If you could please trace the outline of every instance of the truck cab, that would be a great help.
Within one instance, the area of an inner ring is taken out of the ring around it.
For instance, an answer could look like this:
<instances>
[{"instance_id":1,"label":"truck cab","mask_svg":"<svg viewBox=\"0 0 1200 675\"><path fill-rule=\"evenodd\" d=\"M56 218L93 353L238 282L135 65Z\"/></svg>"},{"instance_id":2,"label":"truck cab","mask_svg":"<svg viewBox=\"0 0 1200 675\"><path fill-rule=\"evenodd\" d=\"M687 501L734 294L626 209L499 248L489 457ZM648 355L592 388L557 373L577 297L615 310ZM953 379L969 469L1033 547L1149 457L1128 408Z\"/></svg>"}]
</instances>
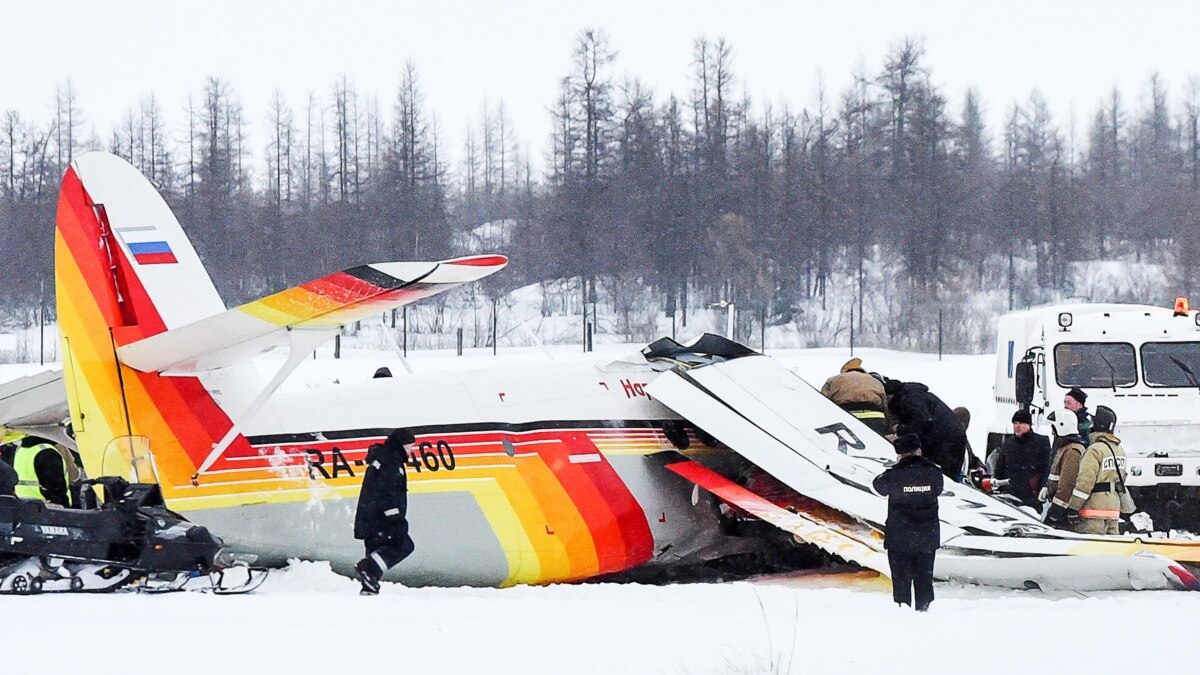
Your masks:
<instances>
[{"instance_id":1,"label":"truck cab","mask_svg":"<svg viewBox=\"0 0 1200 675\"><path fill-rule=\"evenodd\" d=\"M1200 315L1181 297L1173 308L1122 304L1071 304L1036 308L999 317L997 333L997 361L994 393L995 415L988 428L988 455L1012 432L1010 417L1020 407L1030 410L1036 432L1051 436L1046 414L1063 406L1063 397L1074 386L1086 392L1089 412L1104 404L1117 414L1116 432L1128 457L1128 487L1139 508L1150 513L1157 529L1184 528L1200 532Z\"/></svg>"}]
</instances>

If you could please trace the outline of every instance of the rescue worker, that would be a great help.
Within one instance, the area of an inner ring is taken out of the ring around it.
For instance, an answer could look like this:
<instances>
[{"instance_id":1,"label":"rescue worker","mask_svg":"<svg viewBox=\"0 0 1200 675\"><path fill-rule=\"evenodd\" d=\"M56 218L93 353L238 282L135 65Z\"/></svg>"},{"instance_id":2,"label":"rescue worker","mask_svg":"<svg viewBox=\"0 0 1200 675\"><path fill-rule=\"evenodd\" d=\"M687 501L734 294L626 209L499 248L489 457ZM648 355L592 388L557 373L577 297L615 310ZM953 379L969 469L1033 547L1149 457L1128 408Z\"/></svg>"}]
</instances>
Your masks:
<instances>
[{"instance_id":1,"label":"rescue worker","mask_svg":"<svg viewBox=\"0 0 1200 675\"><path fill-rule=\"evenodd\" d=\"M361 594L366 595L378 594L382 575L413 552L414 544L409 534L406 517L407 505L407 483L405 469L407 453L415 443L415 436L408 429L397 429L390 434L383 444L371 445L366 456L367 469L364 476L355 517L354 537L364 541L366 555L355 567L356 577L362 587Z\"/></svg>"},{"instance_id":2,"label":"rescue worker","mask_svg":"<svg viewBox=\"0 0 1200 675\"><path fill-rule=\"evenodd\" d=\"M70 507L69 488L69 478L66 465L59 451L53 444L32 436L28 436L21 440L14 458L13 466L18 476L16 496L27 499L36 499L66 507Z\"/></svg>"},{"instance_id":3,"label":"rescue worker","mask_svg":"<svg viewBox=\"0 0 1200 675\"><path fill-rule=\"evenodd\" d=\"M1005 479L1009 481L1007 491L1019 499L1024 504L1040 512L1041 507L1037 497L1045 477L1049 470L1051 459L1051 448L1048 438L1031 430L1032 417L1027 410L1018 410L1011 419L1014 434L1006 438L998 450L994 453L995 461L993 475L998 479Z\"/></svg>"},{"instance_id":4,"label":"rescue worker","mask_svg":"<svg viewBox=\"0 0 1200 675\"><path fill-rule=\"evenodd\" d=\"M1079 507L1088 496L1088 492L1079 493L1076 489L1080 464L1087 447L1078 433L1078 417L1071 411L1064 408L1052 411L1046 418L1051 423L1054 437L1055 454L1046 483L1039 495L1039 501L1051 500L1043 522L1059 528L1075 530L1080 527Z\"/></svg>"},{"instance_id":5,"label":"rescue worker","mask_svg":"<svg viewBox=\"0 0 1200 675\"><path fill-rule=\"evenodd\" d=\"M15 458L16 451L19 447L19 442L27 435L0 425L0 460L12 466Z\"/></svg>"},{"instance_id":6,"label":"rescue worker","mask_svg":"<svg viewBox=\"0 0 1200 675\"><path fill-rule=\"evenodd\" d=\"M839 374L829 378L821 388L821 393L881 436L887 435L890 431L887 415L887 397L882 382L866 372L862 367L862 361L858 358L852 358L842 366Z\"/></svg>"},{"instance_id":7,"label":"rescue worker","mask_svg":"<svg viewBox=\"0 0 1200 675\"><path fill-rule=\"evenodd\" d=\"M945 475L956 482L961 481L967 464L966 455L967 438L965 430L954 412L924 384L912 382L907 383L890 379L885 384L885 390L888 396L888 410L897 424L896 431L897 437L914 432L920 439L924 457L937 464Z\"/></svg>"},{"instance_id":8,"label":"rescue worker","mask_svg":"<svg viewBox=\"0 0 1200 675\"><path fill-rule=\"evenodd\" d=\"M1079 505L1080 527L1075 531L1088 534L1120 534L1120 517L1127 519L1137 510L1126 488L1126 457L1119 438L1113 434L1116 422L1116 413L1106 406L1098 406L1092 419L1093 423L1091 442L1081 460L1074 495L1089 494Z\"/></svg>"},{"instance_id":9,"label":"rescue worker","mask_svg":"<svg viewBox=\"0 0 1200 675\"><path fill-rule=\"evenodd\" d=\"M938 498L943 489L944 478L939 467L923 456L919 436L910 433L898 438L895 444L898 461L874 479L873 488L878 494L888 497L888 508L885 526L884 546L887 552L893 587L893 599L899 605L912 605L915 593L915 610L924 612L934 599L933 578L935 554L940 545Z\"/></svg>"},{"instance_id":10,"label":"rescue worker","mask_svg":"<svg viewBox=\"0 0 1200 675\"><path fill-rule=\"evenodd\" d=\"M1078 430L1079 436L1084 440L1085 445L1090 442L1090 435L1093 425L1091 416L1086 407L1087 394L1076 386L1068 391L1064 398L1064 407L1076 414L1078 421Z\"/></svg>"},{"instance_id":11,"label":"rescue worker","mask_svg":"<svg viewBox=\"0 0 1200 675\"><path fill-rule=\"evenodd\" d=\"M0 496L16 496L16 487L19 479L14 468L4 461L0 461Z\"/></svg>"},{"instance_id":12,"label":"rescue worker","mask_svg":"<svg viewBox=\"0 0 1200 675\"><path fill-rule=\"evenodd\" d=\"M976 456L968 438L965 443L966 464L967 472L971 474L990 475L990 469ZM969 431L969 426L971 418L970 411L964 407L960 406L954 408L953 412L961 424L965 433Z\"/></svg>"}]
</instances>

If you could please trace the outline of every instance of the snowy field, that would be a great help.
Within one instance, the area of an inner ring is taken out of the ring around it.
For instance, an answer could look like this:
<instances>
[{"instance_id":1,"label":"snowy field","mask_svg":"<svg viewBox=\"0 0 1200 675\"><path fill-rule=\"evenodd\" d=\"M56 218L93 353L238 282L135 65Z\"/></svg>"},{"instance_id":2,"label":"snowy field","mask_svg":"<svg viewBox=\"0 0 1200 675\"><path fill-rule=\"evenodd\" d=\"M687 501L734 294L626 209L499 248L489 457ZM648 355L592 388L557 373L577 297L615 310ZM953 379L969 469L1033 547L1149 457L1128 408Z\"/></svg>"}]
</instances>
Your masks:
<instances>
[{"instance_id":1,"label":"snowy field","mask_svg":"<svg viewBox=\"0 0 1200 675\"><path fill-rule=\"evenodd\" d=\"M414 589L386 583L379 598L359 597L356 583L331 573L326 564L305 562L277 572L254 595L219 598L202 594L4 597L0 603L0 632L4 637L4 673L38 673L65 666L102 674L150 671L174 673L777 673L1070 673L1129 668L1135 672L1190 673L1196 670L1195 617L1200 616L1200 594L1180 592L1061 594L1009 591L940 584L932 610L925 615L893 607L886 582L861 576L809 574L724 584L635 585L588 584L500 589ZM924 381L950 405L965 405L972 411L971 446L982 450L990 409L994 357L921 355L858 349L866 367L899 379ZM409 362L415 370L478 368L540 361L615 357L638 348L605 345L601 354L583 355L564 347L471 353L461 358L449 353L413 352ZM301 386L323 376L366 377L380 364L404 372L398 360L389 354L352 352L338 362L321 353L289 386ZM846 349L769 351L817 386L849 357ZM38 366L0 366L0 381L36 372Z\"/></svg>"}]
</instances>

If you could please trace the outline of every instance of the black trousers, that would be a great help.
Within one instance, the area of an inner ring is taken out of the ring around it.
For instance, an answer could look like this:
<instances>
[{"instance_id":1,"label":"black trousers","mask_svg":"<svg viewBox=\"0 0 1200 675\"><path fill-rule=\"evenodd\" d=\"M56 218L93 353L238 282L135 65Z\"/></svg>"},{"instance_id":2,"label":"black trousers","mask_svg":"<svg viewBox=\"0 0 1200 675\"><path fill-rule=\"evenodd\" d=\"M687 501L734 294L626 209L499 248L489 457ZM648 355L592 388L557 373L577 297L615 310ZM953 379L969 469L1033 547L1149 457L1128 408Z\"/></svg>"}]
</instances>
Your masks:
<instances>
[{"instance_id":1,"label":"black trousers","mask_svg":"<svg viewBox=\"0 0 1200 675\"><path fill-rule=\"evenodd\" d=\"M887 553L892 579L894 601L899 604L912 605L914 590L916 598L915 608L919 611L925 611L934 599L933 574L936 549L916 551L900 551L888 549Z\"/></svg>"},{"instance_id":2,"label":"black trousers","mask_svg":"<svg viewBox=\"0 0 1200 675\"><path fill-rule=\"evenodd\" d=\"M416 548L411 538L406 534L401 538L387 537L369 538L364 541L365 550L367 558L376 558L375 562L381 566L381 572L385 572L409 556Z\"/></svg>"}]
</instances>

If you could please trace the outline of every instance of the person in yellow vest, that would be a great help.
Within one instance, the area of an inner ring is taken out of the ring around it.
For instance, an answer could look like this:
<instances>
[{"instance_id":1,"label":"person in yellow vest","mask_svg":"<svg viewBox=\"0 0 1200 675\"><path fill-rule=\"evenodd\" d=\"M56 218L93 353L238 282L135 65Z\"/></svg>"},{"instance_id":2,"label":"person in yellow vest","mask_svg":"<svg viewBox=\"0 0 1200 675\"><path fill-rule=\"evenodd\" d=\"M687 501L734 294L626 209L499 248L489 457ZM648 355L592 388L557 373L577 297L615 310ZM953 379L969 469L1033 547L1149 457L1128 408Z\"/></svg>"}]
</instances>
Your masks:
<instances>
[{"instance_id":1,"label":"person in yellow vest","mask_svg":"<svg viewBox=\"0 0 1200 675\"><path fill-rule=\"evenodd\" d=\"M852 358L843 365L839 374L829 378L821 388L821 393L881 436L886 436L890 431L887 410L887 396L881 381L863 369L861 358Z\"/></svg>"},{"instance_id":2,"label":"person in yellow vest","mask_svg":"<svg viewBox=\"0 0 1200 675\"><path fill-rule=\"evenodd\" d=\"M58 449L52 444L42 439L30 436L23 439L14 456L13 467L18 475L18 483L16 487L16 496L25 499L36 499L70 508L69 483L67 467Z\"/></svg>"}]
</instances>

